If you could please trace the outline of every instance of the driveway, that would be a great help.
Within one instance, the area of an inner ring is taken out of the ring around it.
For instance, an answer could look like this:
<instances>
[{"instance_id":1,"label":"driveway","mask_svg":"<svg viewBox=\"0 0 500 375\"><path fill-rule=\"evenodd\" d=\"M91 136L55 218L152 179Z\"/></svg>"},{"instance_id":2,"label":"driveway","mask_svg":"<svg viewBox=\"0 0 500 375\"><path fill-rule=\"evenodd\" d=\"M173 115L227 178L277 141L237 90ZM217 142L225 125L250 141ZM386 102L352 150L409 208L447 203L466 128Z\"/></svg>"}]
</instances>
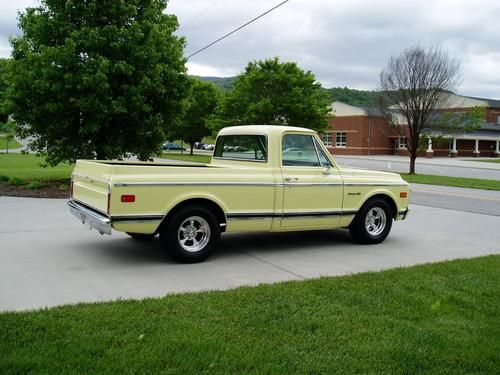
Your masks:
<instances>
[{"instance_id":1,"label":"driveway","mask_svg":"<svg viewBox=\"0 0 500 375\"><path fill-rule=\"evenodd\" d=\"M221 290L247 285L356 273L458 258L500 253L498 232L500 217L417 205L412 205L408 220L394 224L392 232L384 243L376 246L362 246L353 243L345 230L280 234L225 234L218 252L204 263L191 265L175 264L162 254L157 239L147 243L135 241L123 234L114 232L112 236L102 236L83 227L68 211L63 200L0 197L0 310L20 310L83 302L163 296L172 293L217 289Z\"/></svg>"}]
</instances>

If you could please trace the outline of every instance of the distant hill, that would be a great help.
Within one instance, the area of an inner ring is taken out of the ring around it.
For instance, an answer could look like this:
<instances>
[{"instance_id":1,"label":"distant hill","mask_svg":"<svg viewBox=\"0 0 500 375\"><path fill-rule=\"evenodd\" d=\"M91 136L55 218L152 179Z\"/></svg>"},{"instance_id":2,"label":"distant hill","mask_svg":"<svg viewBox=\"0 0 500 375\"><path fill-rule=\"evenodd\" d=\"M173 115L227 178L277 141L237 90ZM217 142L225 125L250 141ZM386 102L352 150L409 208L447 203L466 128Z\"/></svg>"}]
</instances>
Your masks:
<instances>
[{"instance_id":1,"label":"distant hill","mask_svg":"<svg viewBox=\"0 0 500 375\"><path fill-rule=\"evenodd\" d=\"M355 106L376 106L376 91L369 91L352 89L345 87L335 87L333 88L323 89L331 95L332 101L338 101ZM236 76L230 77L213 77L193 76L204 81L212 82L224 91L230 91L233 87Z\"/></svg>"},{"instance_id":2,"label":"distant hill","mask_svg":"<svg viewBox=\"0 0 500 375\"><path fill-rule=\"evenodd\" d=\"M354 106L377 107L377 91L369 91L352 89L345 87L333 87L335 88L324 89L329 92L332 98L332 101L339 101Z\"/></svg>"},{"instance_id":3,"label":"distant hill","mask_svg":"<svg viewBox=\"0 0 500 375\"><path fill-rule=\"evenodd\" d=\"M192 76L201 80L211 82L218 86L218 87L224 91L230 91L233 87L236 76L232 77L214 77Z\"/></svg>"}]
</instances>

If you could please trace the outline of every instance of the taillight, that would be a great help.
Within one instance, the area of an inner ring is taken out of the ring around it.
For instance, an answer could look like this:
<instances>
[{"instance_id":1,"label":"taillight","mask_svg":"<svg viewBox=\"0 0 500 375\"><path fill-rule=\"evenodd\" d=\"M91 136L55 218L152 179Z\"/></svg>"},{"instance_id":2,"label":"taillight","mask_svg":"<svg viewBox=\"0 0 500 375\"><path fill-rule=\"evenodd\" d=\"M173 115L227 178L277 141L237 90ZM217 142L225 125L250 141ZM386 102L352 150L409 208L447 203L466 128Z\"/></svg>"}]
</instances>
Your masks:
<instances>
[{"instance_id":1,"label":"taillight","mask_svg":"<svg viewBox=\"0 0 500 375\"><path fill-rule=\"evenodd\" d=\"M126 203L131 203L135 202L135 195L122 195L121 198L121 202Z\"/></svg>"},{"instance_id":2,"label":"taillight","mask_svg":"<svg viewBox=\"0 0 500 375\"><path fill-rule=\"evenodd\" d=\"M406 192L400 192L400 198L406 198L408 197L408 193Z\"/></svg>"}]
</instances>

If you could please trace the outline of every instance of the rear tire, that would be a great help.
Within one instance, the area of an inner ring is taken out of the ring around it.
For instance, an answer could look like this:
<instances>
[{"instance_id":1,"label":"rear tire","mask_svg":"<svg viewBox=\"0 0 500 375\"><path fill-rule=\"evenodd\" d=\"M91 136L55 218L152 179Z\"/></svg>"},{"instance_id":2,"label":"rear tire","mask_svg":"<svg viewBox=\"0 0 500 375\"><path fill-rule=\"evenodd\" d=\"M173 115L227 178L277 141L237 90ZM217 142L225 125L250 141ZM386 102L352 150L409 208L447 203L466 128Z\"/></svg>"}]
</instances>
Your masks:
<instances>
[{"instance_id":1,"label":"rear tire","mask_svg":"<svg viewBox=\"0 0 500 375\"><path fill-rule=\"evenodd\" d=\"M355 241L364 244L378 244L385 240L391 230L392 224L392 215L390 207L386 201L382 199L376 198L365 203L360 210L350 225L349 230Z\"/></svg>"},{"instance_id":2,"label":"rear tire","mask_svg":"<svg viewBox=\"0 0 500 375\"><path fill-rule=\"evenodd\" d=\"M196 263L204 260L211 255L216 248L220 238L220 228L218 222L213 214L206 208L199 206L189 206L181 209L172 216L160 232L160 239L162 246L168 255L179 262L186 263Z\"/></svg>"}]
</instances>

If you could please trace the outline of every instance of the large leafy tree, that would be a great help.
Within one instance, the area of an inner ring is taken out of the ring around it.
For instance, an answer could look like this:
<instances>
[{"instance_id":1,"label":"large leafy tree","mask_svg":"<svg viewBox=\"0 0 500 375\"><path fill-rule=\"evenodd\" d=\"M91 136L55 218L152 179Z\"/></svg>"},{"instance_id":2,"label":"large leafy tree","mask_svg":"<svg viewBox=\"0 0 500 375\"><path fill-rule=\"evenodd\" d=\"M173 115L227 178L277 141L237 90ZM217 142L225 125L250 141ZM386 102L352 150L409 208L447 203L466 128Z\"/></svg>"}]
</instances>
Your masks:
<instances>
[{"instance_id":1,"label":"large leafy tree","mask_svg":"<svg viewBox=\"0 0 500 375\"><path fill-rule=\"evenodd\" d=\"M327 125L327 118L330 108L331 101L328 93L324 91L316 80L314 74L309 71L305 72L294 62L280 62L278 58L261 61L250 62L243 73L235 79L234 88L224 99L215 123L215 128L227 125L252 124L260 124L304 126L318 130L323 130Z\"/></svg>"},{"instance_id":2,"label":"large leafy tree","mask_svg":"<svg viewBox=\"0 0 500 375\"><path fill-rule=\"evenodd\" d=\"M0 59L0 125L7 123L10 112L10 108L8 98L9 79L11 64L11 59Z\"/></svg>"},{"instance_id":3,"label":"large leafy tree","mask_svg":"<svg viewBox=\"0 0 500 375\"><path fill-rule=\"evenodd\" d=\"M12 39L14 63L12 73L12 101L15 118L22 136L32 138L31 148L45 154L50 164L82 158L116 158L130 152L144 160L156 152L164 139L166 127L178 117L182 110L183 99L187 93L185 62L183 55L184 40L173 35L178 25L175 16L163 14L168 0L42 0L41 6L27 9L18 19L23 35Z\"/></svg>"},{"instance_id":4,"label":"large leafy tree","mask_svg":"<svg viewBox=\"0 0 500 375\"><path fill-rule=\"evenodd\" d=\"M190 144L191 149L189 153L193 154L194 143L201 141L203 137L210 135L212 131L208 126L208 121L215 112L218 105L220 96L218 88L212 83L208 82L204 82L196 78L191 78L190 92L187 99L184 113L181 119L174 125L169 128L168 135L173 139L181 139Z\"/></svg>"},{"instance_id":5,"label":"large leafy tree","mask_svg":"<svg viewBox=\"0 0 500 375\"><path fill-rule=\"evenodd\" d=\"M391 57L386 68L380 73L380 85L379 106L381 110L388 119L402 135L407 137L407 147L410 154L410 174L415 174L415 162L422 145L422 137L436 129L442 130L445 124L441 121L436 121L436 111L441 108L457 85L460 77L460 63L452 58L444 51L438 48L425 49L418 46L414 46L405 50L397 56Z\"/></svg>"}]
</instances>

